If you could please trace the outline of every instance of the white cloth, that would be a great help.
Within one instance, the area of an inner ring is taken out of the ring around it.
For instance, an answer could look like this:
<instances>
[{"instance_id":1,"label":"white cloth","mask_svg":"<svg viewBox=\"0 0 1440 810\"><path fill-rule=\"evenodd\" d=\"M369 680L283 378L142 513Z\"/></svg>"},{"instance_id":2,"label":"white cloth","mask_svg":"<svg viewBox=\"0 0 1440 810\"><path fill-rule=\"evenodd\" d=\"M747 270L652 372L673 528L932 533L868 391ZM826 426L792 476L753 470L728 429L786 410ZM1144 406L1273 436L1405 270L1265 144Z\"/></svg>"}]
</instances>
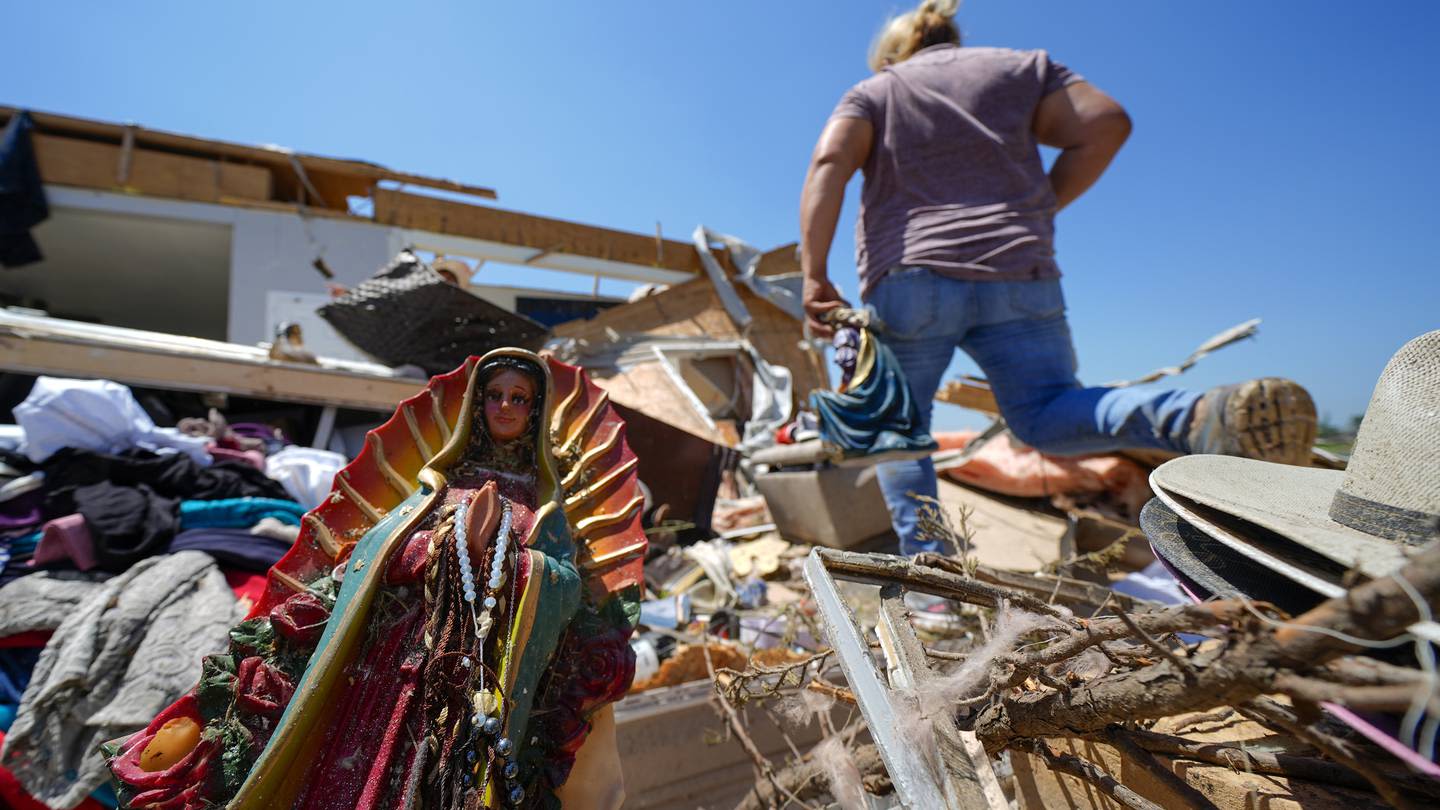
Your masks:
<instances>
[{"instance_id":1,"label":"white cloth","mask_svg":"<svg viewBox=\"0 0 1440 810\"><path fill-rule=\"evenodd\" d=\"M14 452L19 452L25 442L25 433L18 425L8 424L0 424L0 448Z\"/></svg>"},{"instance_id":2,"label":"white cloth","mask_svg":"<svg viewBox=\"0 0 1440 810\"><path fill-rule=\"evenodd\" d=\"M297 446L288 446L267 458L265 472L271 478L279 482L290 496L308 510L316 508L330 494L335 474L348 462L344 455L326 450Z\"/></svg>"},{"instance_id":3,"label":"white cloth","mask_svg":"<svg viewBox=\"0 0 1440 810\"><path fill-rule=\"evenodd\" d=\"M793 382L790 370L786 367L766 362L759 353L746 344L755 369L752 385L752 411L750 419L746 424L740 450L748 454L775 444L775 431L790 421L793 411Z\"/></svg>"},{"instance_id":4,"label":"white cloth","mask_svg":"<svg viewBox=\"0 0 1440 810\"><path fill-rule=\"evenodd\" d=\"M159 452L176 451L185 453L203 467L212 462L207 450L208 439L183 435L174 429L157 427L141 407L128 387L106 380L77 380L40 376L27 398L13 409L16 420L25 433L24 454L37 464L66 446L110 454L138 448Z\"/></svg>"}]
</instances>

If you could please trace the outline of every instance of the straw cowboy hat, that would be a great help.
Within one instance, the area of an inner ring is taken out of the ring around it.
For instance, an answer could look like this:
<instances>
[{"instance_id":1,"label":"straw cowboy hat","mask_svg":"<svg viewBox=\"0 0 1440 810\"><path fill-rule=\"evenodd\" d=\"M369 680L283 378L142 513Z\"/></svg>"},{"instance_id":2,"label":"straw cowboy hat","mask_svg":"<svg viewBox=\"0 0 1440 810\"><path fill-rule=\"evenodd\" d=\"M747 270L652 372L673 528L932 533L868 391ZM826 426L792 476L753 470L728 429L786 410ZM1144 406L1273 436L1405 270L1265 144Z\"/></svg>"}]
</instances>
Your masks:
<instances>
[{"instance_id":1,"label":"straw cowboy hat","mask_svg":"<svg viewBox=\"0 0 1440 810\"><path fill-rule=\"evenodd\" d=\"M1266 597L1265 570L1277 573L1326 599L1344 592L1343 577L1352 568L1372 578L1394 573L1416 550L1440 536L1440 330L1412 339L1390 360L1375 388L1345 471L1305 468L1227 456L1199 455L1177 458L1156 469L1149 480L1160 502L1147 508L1146 530L1162 559L1194 584L1222 596L1228 589Z\"/></svg>"}]
</instances>

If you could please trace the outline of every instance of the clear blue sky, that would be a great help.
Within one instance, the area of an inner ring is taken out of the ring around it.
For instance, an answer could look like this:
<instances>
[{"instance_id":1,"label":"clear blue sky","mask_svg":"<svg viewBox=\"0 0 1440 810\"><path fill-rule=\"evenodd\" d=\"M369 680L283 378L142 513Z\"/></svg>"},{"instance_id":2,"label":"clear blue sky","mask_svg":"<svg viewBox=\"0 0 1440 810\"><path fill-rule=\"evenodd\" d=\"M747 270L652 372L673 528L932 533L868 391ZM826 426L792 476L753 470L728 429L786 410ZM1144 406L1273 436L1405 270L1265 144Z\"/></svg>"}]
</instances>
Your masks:
<instances>
[{"instance_id":1,"label":"clear blue sky","mask_svg":"<svg viewBox=\"0 0 1440 810\"><path fill-rule=\"evenodd\" d=\"M801 2L305 3L7 3L6 67L0 102L345 157L494 186L506 207L616 227L685 239L698 222L768 248L797 238L797 199L810 149L832 106L847 87L866 76L865 49L883 18L907 5L827 0ZM1433 67L1440 3L1410 2L968 0L959 17L968 44L1046 49L1124 103L1135 120L1135 133L1106 178L1058 219L1058 248L1084 380L1105 383L1176 362L1211 333L1251 317L1264 317L1260 338L1210 357L1182 380L1196 387L1273 373L1291 376L1313 389L1322 412L1339 421L1363 410L1383 363L1406 339L1440 326L1440 282L1432 239L1440 222L1433 196L1440 179L1433 140L1440 127ZM854 295L851 236L857 177L830 263L841 288ZM956 409L940 405L939 426L974 423Z\"/></svg>"}]
</instances>

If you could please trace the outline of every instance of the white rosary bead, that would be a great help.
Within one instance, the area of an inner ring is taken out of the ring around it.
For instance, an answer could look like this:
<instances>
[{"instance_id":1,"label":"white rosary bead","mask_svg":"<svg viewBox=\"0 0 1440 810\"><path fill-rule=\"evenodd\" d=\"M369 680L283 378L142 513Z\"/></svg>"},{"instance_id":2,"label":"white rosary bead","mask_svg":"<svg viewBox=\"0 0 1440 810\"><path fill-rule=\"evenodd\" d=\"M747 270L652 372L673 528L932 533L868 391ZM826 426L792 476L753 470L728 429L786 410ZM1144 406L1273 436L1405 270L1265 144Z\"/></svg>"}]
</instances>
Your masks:
<instances>
[{"instance_id":1,"label":"white rosary bead","mask_svg":"<svg viewBox=\"0 0 1440 810\"><path fill-rule=\"evenodd\" d=\"M494 609L498 603L494 596L486 596L483 603L486 609Z\"/></svg>"}]
</instances>

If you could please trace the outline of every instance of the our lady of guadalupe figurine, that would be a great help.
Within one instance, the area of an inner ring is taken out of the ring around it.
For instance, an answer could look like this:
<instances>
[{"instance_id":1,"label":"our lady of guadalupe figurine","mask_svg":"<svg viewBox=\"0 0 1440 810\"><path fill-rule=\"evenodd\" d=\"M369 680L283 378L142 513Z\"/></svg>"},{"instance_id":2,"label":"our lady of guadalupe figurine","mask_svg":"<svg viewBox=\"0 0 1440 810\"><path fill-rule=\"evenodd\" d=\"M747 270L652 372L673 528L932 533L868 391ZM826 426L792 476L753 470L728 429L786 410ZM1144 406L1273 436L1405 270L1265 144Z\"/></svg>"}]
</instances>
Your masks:
<instances>
[{"instance_id":1,"label":"our lady of guadalupe figurine","mask_svg":"<svg viewBox=\"0 0 1440 810\"><path fill-rule=\"evenodd\" d=\"M622 421L580 370L519 349L500 349L438 378L368 437L366 451L337 476L330 499L305 517L295 548L271 570L265 598L232 633L229 653L205 658L200 684L140 732L107 748L122 807L168 810L215 807L337 809L552 807L613 808L623 797L610 703L625 693L635 662L628 642L637 614L644 544L635 458L624 442Z\"/></svg>"}]
</instances>

